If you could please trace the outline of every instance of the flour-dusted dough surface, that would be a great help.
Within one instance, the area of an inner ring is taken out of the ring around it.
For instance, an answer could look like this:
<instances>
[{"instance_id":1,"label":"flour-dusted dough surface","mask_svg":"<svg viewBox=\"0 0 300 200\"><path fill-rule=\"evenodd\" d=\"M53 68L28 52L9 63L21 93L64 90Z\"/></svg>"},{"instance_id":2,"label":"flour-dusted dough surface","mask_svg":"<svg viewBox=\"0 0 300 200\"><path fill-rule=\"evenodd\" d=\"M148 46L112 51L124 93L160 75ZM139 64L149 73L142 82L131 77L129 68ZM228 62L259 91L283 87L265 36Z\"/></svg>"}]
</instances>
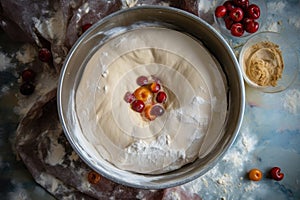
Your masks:
<instances>
[{"instance_id":1,"label":"flour-dusted dough surface","mask_svg":"<svg viewBox=\"0 0 300 200\"><path fill-rule=\"evenodd\" d=\"M225 120L227 104L226 97L226 89L223 74L217 62L201 44L185 34L172 30L153 27L133 30L111 39L95 52L88 61L79 80L78 88L75 92L75 101L76 113L82 130L77 131L79 139L83 140L88 147L91 154L99 159L103 158L121 169L140 173L153 174L161 173L179 168L184 165L195 160L199 155L203 143L210 137L217 137ZM159 78L168 92L168 105L164 115L151 122L144 122L139 114L131 110L129 104L122 99L127 91L133 91L137 88L136 79L142 75L149 76L153 75Z\"/></svg>"}]
</instances>

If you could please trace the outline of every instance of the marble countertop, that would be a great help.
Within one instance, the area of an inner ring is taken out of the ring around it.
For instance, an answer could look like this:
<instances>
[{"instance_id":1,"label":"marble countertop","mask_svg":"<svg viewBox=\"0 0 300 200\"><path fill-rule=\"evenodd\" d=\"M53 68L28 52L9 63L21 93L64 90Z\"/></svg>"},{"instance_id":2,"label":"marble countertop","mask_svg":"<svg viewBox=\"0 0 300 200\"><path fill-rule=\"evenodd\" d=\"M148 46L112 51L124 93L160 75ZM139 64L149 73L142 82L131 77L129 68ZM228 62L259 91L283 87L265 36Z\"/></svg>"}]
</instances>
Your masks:
<instances>
[{"instance_id":1,"label":"marble countertop","mask_svg":"<svg viewBox=\"0 0 300 200\"><path fill-rule=\"evenodd\" d=\"M239 134L233 145L217 165L201 177L182 186L186 190L197 193L204 199L269 199L276 200L289 199L300 199L300 72L296 80L288 89L280 93L268 94L246 87L246 108L243 123ZM0 186L0 195L6 199L55 199L35 182L23 163L15 156L13 145L16 128L20 117L14 112L17 101L15 94L18 90L16 79L17 75L16 68L16 61L10 58L21 45L10 40L1 31L0 42L0 59L6 62L0 63ZM280 1L267 0L268 16L262 30L266 30L279 32L294 43L299 56L300 54L300 0ZM284 180L277 182L266 177L268 170L275 166L279 166L285 174ZM259 168L265 174L260 182L248 181L247 172L253 168ZM208 13L213 11L209 8L214 6L217 1L200 1L200 9ZM226 38L234 50L238 54L240 47L246 40L234 40Z\"/></svg>"}]
</instances>

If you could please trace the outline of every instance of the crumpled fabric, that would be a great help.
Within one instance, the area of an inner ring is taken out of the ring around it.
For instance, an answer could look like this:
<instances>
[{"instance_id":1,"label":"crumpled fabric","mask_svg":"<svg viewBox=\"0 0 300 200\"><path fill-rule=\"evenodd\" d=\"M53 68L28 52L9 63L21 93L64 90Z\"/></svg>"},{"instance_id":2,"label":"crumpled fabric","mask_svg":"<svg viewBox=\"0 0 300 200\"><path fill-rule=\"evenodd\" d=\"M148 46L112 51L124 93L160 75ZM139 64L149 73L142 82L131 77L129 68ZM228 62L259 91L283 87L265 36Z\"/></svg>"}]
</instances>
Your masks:
<instances>
[{"instance_id":1,"label":"crumpled fabric","mask_svg":"<svg viewBox=\"0 0 300 200\"><path fill-rule=\"evenodd\" d=\"M82 33L81 27L86 24L93 24L113 12L135 6L146 5L159 5L175 7L189 12L198 15L198 0L0 0L0 26L13 40L36 45L40 48L46 47L52 51L53 65L57 73L55 77L57 78L65 58L73 44L75 43ZM69 197L87 199L106 199L111 196L121 195L118 197L130 197L127 199L135 199L135 197L140 197L146 199L172 199L173 195L178 195L183 199L201 199L197 194L190 194L179 187L156 191L150 191L122 186L107 179L103 178L104 184L96 186L91 190L88 188L81 188L82 179L86 180L86 172L91 170L84 162L78 159L76 164L69 166L73 162L68 162L68 159L64 159L62 164L49 165L45 164L47 146L51 145L48 139L57 140L64 137L57 115L56 102L56 91L54 90L45 94L38 100L34 104L22 119L17 130L16 147L17 151L35 180L55 197L61 199ZM68 143L63 139L65 147L71 155L73 151ZM54 191L52 185L58 184ZM36 154L32 154L33 150L36 150ZM79 178L76 183L75 178ZM60 168L68 166L65 169Z\"/></svg>"},{"instance_id":2,"label":"crumpled fabric","mask_svg":"<svg viewBox=\"0 0 300 200\"><path fill-rule=\"evenodd\" d=\"M0 0L0 26L12 39L17 41L33 43L37 44L40 48L45 47L51 49L53 56L53 65L57 70L59 72L65 57L71 47L80 36L81 26L88 23L92 24L113 12L122 9L122 4L121 0L96 0L42 0L16 0L14 1Z\"/></svg>"},{"instance_id":3,"label":"crumpled fabric","mask_svg":"<svg viewBox=\"0 0 300 200\"><path fill-rule=\"evenodd\" d=\"M0 27L14 40L24 42L35 43L40 48L45 47L51 50L53 57L53 64L57 72L59 72L62 66L65 57L72 46L82 33L81 26L88 24L93 24L108 15L121 9L125 9L130 7L144 5L159 5L175 7L189 12L198 15L198 0L42 0L13 0L15 1L0 0Z\"/></svg>"},{"instance_id":4,"label":"crumpled fabric","mask_svg":"<svg viewBox=\"0 0 300 200\"><path fill-rule=\"evenodd\" d=\"M168 6L173 7L184 10L193 14L197 16L199 15L198 10L198 8L199 0L126 0L126 5L129 7L144 5L153 5Z\"/></svg>"}]
</instances>

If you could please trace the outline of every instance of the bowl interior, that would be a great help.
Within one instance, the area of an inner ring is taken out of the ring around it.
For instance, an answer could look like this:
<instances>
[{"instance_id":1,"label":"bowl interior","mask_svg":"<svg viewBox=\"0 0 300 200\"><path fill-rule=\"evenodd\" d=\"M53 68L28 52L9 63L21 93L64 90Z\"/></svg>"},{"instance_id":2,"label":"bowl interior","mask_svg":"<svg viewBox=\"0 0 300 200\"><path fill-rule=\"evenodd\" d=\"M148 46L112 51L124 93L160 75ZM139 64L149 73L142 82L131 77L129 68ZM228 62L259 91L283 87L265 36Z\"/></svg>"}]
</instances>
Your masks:
<instances>
[{"instance_id":1,"label":"bowl interior","mask_svg":"<svg viewBox=\"0 0 300 200\"><path fill-rule=\"evenodd\" d=\"M60 78L58 92L58 105L60 117L65 133L69 141L75 150L84 161L92 168L104 176L118 183L134 187L149 189L157 189L175 186L188 182L200 176L213 167L233 142L239 130L241 124L244 111L245 98L243 80L238 64L234 54L229 46L223 38L209 25L197 17L177 9L153 6L145 6L121 11L113 14L103 19L88 30L77 42L71 50L65 62ZM140 174L121 170L104 160L95 159L91 153L87 150L86 145L81 139L77 137L78 125L72 102L74 99L74 91L76 87L76 77L80 76L83 67L89 57L89 53L94 50L110 38L141 26L152 26L162 27L186 33L195 39L202 42L205 46L215 57L220 63L226 77L228 86L227 99L228 103L227 107L226 122L220 132L216 133L216 137L206 143L205 148L208 152L193 162L179 169L164 174L150 175Z\"/></svg>"},{"instance_id":2,"label":"bowl interior","mask_svg":"<svg viewBox=\"0 0 300 200\"><path fill-rule=\"evenodd\" d=\"M274 32L262 32L252 36L245 44L242 48L239 57L239 61L243 76L246 82L250 86L258 89L264 92L269 93L273 93L282 91L289 87L293 82L296 78L299 70L299 59L297 53L293 47L293 46L287 39L282 37L280 33ZM248 78L245 71L244 55L248 48L260 42L264 42L269 41L273 43L278 45L283 57L284 67L282 75L282 78L279 79L276 86L260 86L255 83Z\"/></svg>"}]
</instances>

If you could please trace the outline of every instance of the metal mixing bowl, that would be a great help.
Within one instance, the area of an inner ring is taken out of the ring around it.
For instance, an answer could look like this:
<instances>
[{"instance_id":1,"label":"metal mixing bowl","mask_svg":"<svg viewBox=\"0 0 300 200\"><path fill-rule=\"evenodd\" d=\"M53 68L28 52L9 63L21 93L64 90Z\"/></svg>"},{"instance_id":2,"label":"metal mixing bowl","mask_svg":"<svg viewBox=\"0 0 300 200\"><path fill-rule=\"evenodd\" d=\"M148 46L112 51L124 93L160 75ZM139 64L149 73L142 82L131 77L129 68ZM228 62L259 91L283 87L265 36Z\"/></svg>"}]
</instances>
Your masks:
<instances>
[{"instance_id":1,"label":"metal mixing bowl","mask_svg":"<svg viewBox=\"0 0 300 200\"><path fill-rule=\"evenodd\" d=\"M134 187L149 189L158 189L176 186L188 182L197 178L202 175L214 166L221 158L234 141L240 128L244 111L245 98L243 78L236 58L232 50L220 34L204 21L193 15L183 11L174 8L155 6L143 6L119 11L105 18L94 25L86 32L85 32L72 48L65 61L59 82L58 91L58 107L60 118L65 134L72 146L82 159L92 168L107 178L118 183ZM118 168L103 159L103 160L96 159L88 152L86 147L78 137L74 126L78 126L76 115L74 115L74 92L77 85L76 78L80 76L91 51L94 51L96 47L106 42L110 38L136 27L149 26L147 25L163 27L187 33L195 39L201 41L220 63L226 77L228 90L227 97L228 103L226 121L216 139L207 144L205 148L209 149L209 152L197 160L178 169L164 174L151 175L145 174L139 174L118 169Z\"/></svg>"}]
</instances>

